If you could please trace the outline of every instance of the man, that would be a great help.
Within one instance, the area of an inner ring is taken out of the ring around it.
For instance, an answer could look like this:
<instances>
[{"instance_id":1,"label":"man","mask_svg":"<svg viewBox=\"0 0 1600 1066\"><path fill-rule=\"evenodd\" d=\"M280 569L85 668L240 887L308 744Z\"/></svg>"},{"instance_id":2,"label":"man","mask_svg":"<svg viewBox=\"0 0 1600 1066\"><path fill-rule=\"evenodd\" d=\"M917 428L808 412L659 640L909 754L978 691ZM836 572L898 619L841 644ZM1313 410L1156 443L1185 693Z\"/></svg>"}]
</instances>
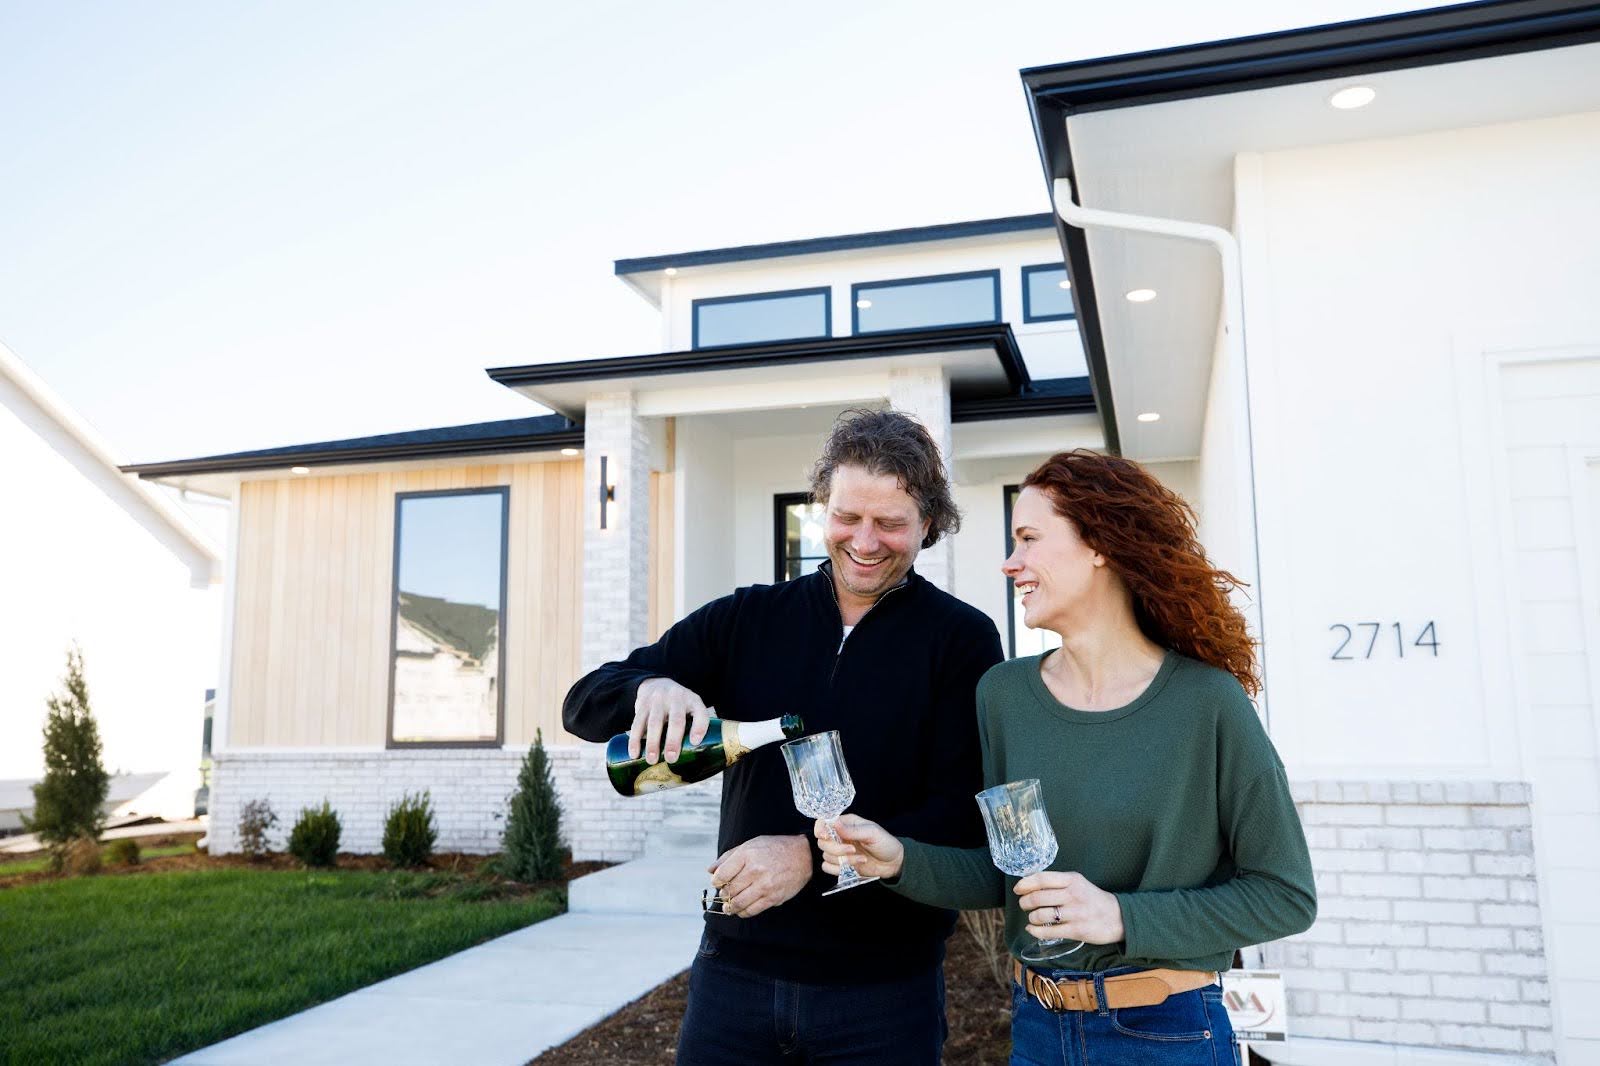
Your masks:
<instances>
[{"instance_id":1,"label":"man","mask_svg":"<svg viewBox=\"0 0 1600 1066\"><path fill-rule=\"evenodd\" d=\"M979 847L984 838L973 795L981 786L974 695L979 676L1002 658L997 630L986 615L932 585L913 571L914 556L960 525L938 447L916 420L894 411L852 411L838 420L812 473L813 498L826 505L826 562L814 573L776 585L744 587L691 613L651 645L579 679L566 698L563 719L570 732L596 742L628 729L631 755L673 761L685 737L698 743L711 716L747 722L800 713L809 733L837 729L857 793L851 810L920 841ZM812 821L796 811L778 744L753 751L724 773L718 858L709 870L733 917L708 916L679 1039L678 1062L689 1066L825 1059L839 1063L938 1063L944 1037L943 944L953 929L955 914L907 901L877 884L822 899L833 879L823 874L810 837Z\"/></svg>"}]
</instances>

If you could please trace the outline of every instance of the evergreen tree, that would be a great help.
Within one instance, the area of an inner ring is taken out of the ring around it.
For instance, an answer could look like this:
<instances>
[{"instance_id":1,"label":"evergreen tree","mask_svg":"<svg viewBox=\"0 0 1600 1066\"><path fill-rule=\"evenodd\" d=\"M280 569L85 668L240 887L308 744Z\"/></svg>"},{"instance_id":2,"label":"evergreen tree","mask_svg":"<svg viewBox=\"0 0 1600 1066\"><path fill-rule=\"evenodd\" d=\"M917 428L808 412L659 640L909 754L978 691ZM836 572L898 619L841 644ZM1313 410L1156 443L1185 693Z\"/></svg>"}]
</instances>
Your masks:
<instances>
[{"instance_id":1,"label":"evergreen tree","mask_svg":"<svg viewBox=\"0 0 1600 1066\"><path fill-rule=\"evenodd\" d=\"M497 867L504 876L520 882L552 881L562 875L564 857L560 830L561 812L555 789L548 756L542 743L542 731L538 731L519 772L516 792L510 797L510 808L502 840L502 855Z\"/></svg>"},{"instance_id":2,"label":"evergreen tree","mask_svg":"<svg viewBox=\"0 0 1600 1066\"><path fill-rule=\"evenodd\" d=\"M108 796L110 776L101 763L102 745L91 709L81 653L75 643L68 651L64 691L47 699L48 713L43 731L43 751L46 771L43 780L32 787L34 798L33 817L24 819L24 828L35 833L58 854L69 841L81 836L98 837L104 823L103 806Z\"/></svg>"}]
</instances>

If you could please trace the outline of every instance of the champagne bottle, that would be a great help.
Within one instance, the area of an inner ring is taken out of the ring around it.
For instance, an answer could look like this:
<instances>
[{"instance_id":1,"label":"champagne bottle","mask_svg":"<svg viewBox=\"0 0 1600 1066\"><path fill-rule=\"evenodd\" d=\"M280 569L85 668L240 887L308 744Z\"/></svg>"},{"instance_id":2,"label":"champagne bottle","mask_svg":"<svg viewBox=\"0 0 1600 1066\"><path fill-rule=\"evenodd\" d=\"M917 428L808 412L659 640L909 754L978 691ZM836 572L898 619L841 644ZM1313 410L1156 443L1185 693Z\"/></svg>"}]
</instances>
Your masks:
<instances>
[{"instance_id":1,"label":"champagne bottle","mask_svg":"<svg viewBox=\"0 0 1600 1066\"><path fill-rule=\"evenodd\" d=\"M642 756L630 758L628 752L629 734L615 735L608 743L606 751L607 774L615 790L624 797L679 787L715 776L756 748L779 740L796 738L804 733L804 725L799 715L786 715L781 718L760 722L741 722L711 718L700 744L689 744L686 737L677 759L669 763L663 760L650 766Z\"/></svg>"}]
</instances>

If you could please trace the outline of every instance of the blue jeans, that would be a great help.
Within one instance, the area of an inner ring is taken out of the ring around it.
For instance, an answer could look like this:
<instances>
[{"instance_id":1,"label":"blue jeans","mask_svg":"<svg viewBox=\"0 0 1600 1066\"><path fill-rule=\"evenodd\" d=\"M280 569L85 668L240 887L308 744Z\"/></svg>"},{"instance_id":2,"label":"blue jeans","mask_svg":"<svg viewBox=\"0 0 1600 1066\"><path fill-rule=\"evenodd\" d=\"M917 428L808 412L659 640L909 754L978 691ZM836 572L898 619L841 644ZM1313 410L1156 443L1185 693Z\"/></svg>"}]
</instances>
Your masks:
<instances>
[{"instance_id":1,"label":"blue jeans","mask_svg":"<svg viewBox=\"0 0 1600 1066\"><path fill-rule=\"evenodd\" d=\"M1223 1004L1220 984L1169 996L1162 1004L1131 1008L1057 1012L1046 1009L1014 982L1012 989L1012 1066L1239 1066L1239 1049ZM1066 970L1037 970L1052 979L1083 979L1137 972L1138 968L1124 967L1095 973Z\"/></svg>"},{"instance_id":2,"label":"blue jeans","mask_svg":"<svg viewBox=\"0 0 1600 1066\"><path fill-rule=\"evenodd\" d=\"M859 1064L863 1066L923 1066L940 1063L945 1032L943 967L937 965L913 977L875 983L826 985L779 980L746 970L720 958L704 938L691 970L687 1006L680 1031L676 1061L681 1066L753 1066L757 1064ZM870 959L840 958L840 969L870 965Z\"/></svg>"}]
</instances>

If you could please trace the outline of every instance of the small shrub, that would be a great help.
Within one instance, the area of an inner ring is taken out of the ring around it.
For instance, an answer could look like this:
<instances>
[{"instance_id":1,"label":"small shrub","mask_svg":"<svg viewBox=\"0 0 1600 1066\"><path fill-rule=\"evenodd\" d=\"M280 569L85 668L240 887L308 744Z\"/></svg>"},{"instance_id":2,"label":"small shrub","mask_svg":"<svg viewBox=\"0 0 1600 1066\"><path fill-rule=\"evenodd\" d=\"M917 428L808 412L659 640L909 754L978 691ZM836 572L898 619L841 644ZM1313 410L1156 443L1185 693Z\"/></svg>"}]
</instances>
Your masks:
<instances>
[{"instance_id":1,"label":"small shrub","mask_svg":"<svg viewBox=\"0 0 1600 1066\"><path fill-rule=\"evenodd\" d=\"M510 798L510 808L502 838L502 853L495 865L495 871L514 881L529 883L559 879L567 853L561 844L560 827L561 813L548 757L539 731L518 773L517 791Z\"/></svg>"},{"instance_id":2,"label":"small shrub","mask_svg":"<svg viewBox=\"0 0 1600 1066\"><path fill-rule=\"evenodd\" d=\"M68 650L66 669L61 692L46 699L47 713L43 731L44 778L31 788L33 796L32 813L21 817L23 829L36 834L39 841L51 850L50 866L57 871L70 863L67 853L82 836L94 842L104 825L103 807L109 794L110 776L102 764L102 743L90 704L81 652L75 644Z\"/></svg>"},{"instance_id":3,"label":"small shrub","mask_svg":"<svg viewBox=\"0 0 1600 1066\"><path fill-rule=\"evenodd\" d=\"M288 845L288 851L308 867L329 867L334 865L338 849L341 830L340 820L325 798L322 808L303 808L291 832Z\"/></svg>"},{"instance_id":4,"label":"small shrub","mask_svg":"<svg viewBox=\"0 0 1600 1066\"><path fill-rule=\"evenodd\" d=\"M278 818L267 799L249 800L242 805L237 826L240 851L251 861L258 860L268 852L266 836L268 829L277 824Z\"/></svg>"},{"instance_id":5,"label":"small shrub","mask_svg":"<svg viewBox=\"0 0 1600 1066\"><path fill-rule=\"evenodd\" d=\"M975 944L986 961L992 977L1001 990L1009 990L1012 980L1009 949L1005 937L1003 910L999 909L960 912L960 922Z\"/></svg>"},{"instance_id":6,"label":"small shrub","mask_svg":"<svg viewBox=\"0 0 1600 1066\"><path fill-rule=\"evenodd\" d=\"M67 843L63 852L63 866L66 873L74 876L97 874L102 866L102 858L100 846L94 837L80 836Z\"/></svg>"},{"instance_id":7,"label":"small shrub","mask_svg":"<svg viewBox=\"0 0 1600 1066\"><path fill-rule=\"evenodd\" d=\"M388 811L383 839L383 853L391 865L398 867L424 866L431 857L437 834L430 792L425 791L415 797L408 793Z\"/></svg>"},{"instance_id":8,"label":"small shrub","mask_svg":"<svg viewBox=\"0 0 1600 1066\"><path fill-rule=\"evenodd\" d=\"M134 839L124 838L111 842L106 849L106 859L114 865L130 866L139 864L141 858L139 845Z\"/></svg>"}]
</instances>

